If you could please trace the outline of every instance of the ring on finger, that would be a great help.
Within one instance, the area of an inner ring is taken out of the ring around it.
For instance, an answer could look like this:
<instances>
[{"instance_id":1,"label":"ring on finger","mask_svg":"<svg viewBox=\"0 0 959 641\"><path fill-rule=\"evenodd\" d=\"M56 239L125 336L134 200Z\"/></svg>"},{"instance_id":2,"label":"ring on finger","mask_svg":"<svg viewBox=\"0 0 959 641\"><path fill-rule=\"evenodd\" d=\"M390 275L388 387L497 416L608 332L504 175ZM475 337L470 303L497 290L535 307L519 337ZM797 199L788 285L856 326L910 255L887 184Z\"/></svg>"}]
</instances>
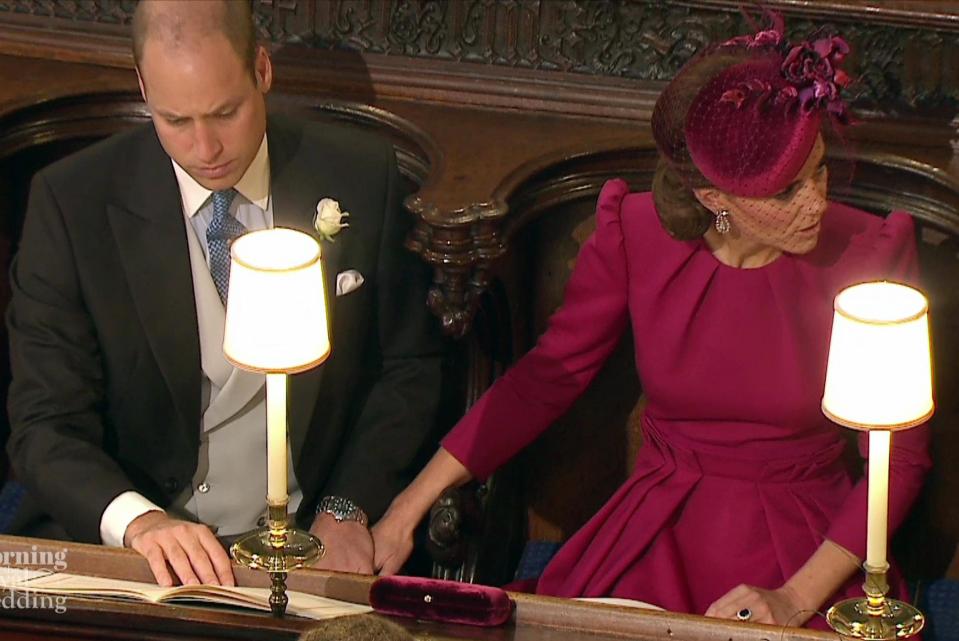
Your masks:
<instances>
[{"instance_id":1,"label":"ring on finger","mask_svg":"<svg viewBox=\"0 0 959 641\"><path fill-rule=\"evenodd\" d=\"M752 616L752 611L748 608L743 608L736 613L736 619L742 621L746 621L750 620Z\"/></svg>"}]
</instances>

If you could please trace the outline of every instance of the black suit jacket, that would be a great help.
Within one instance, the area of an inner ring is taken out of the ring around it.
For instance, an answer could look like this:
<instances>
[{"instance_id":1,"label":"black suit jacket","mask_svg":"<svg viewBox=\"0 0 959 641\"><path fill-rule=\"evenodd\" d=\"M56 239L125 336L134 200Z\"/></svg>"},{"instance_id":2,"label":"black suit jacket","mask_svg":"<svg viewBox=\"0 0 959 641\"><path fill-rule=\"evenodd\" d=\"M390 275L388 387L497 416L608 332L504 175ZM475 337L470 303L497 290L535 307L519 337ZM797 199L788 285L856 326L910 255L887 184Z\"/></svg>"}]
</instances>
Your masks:
<instances>
[{"instance_id":1,"label":"black suit jacket","mask_svg":"<svg viewBox=\"0 0 959 641\"><path fill-rule=\"evenodd\" d=\"M152 126L140 126L57 162L34 177L20 249L12 268L12 300L8 315L13 376L8 405L13 430L8 447L12 465L29 494L25 512L41 509L78 541L99 542L99 521L107 505L123 491L134 490L165 507L191 482L197 463L201 420L201 371L197 322L185 225L175 174ZM417 455L428 445L440 382L438 325L426 310L426 266L402 246L408 220L400 210L400 188L392 145L367 134L334 126L269 118L268 133L274 224L310 232L317 202L323 197L335 198L350 215L349 227L323 246L333 345L331 357L319 368L290 378L289 422L295 472L304 494L299 521L308 524L318 497L329 494L351 497L376 519L410 478ZM367 279L359 289L341 298L334 297L336 273L356 268Z\"/></svg>"}]
</instances>

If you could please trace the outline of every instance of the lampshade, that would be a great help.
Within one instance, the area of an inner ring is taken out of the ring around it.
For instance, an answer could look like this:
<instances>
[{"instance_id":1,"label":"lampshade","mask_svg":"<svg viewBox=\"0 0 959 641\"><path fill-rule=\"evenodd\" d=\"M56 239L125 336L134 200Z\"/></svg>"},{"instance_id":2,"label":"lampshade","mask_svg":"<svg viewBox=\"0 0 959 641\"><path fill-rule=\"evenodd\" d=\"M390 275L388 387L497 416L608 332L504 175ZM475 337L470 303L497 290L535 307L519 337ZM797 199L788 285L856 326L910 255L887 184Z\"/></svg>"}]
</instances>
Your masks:
<instances>
[{"instance_id":1,"label":"lampshade","mask_svg":"<svg viewBox=\"0 0 959 641\"><path fill-rule=\"evenodd\" d=\"M822 407L824 413L835 422L851 428L892 430L913 427L927 420L933 413L930 346L926 299L920 292L907 286L889 282L870 282L853 286L842 291L835 299L833 324Z\"/></svg>"},{"instance_id":2,"label":"lampshade","mask_svg":"<svg viewBox=\"0 0 959 641\"><path fill-rule=\"evenodd\" d=\"M330 350L325 291L320 246L312 237L299 231L278 228L245 234L233 242L231 249L232 258L224 340L224 351L228 360L238 367L255 371L275 373L294 373L319 365L328 355Z\"/></svg>"}]
</instances>

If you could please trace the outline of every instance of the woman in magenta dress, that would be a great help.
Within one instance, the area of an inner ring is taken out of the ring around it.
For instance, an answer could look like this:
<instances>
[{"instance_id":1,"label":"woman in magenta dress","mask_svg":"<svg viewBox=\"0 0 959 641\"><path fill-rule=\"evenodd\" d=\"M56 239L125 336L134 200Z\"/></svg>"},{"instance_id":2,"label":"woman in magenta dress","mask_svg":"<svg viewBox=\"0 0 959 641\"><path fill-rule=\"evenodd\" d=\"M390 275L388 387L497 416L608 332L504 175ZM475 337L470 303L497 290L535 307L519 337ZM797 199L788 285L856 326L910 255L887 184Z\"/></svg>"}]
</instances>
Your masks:
<instances>
[{"instance_id":1,"label":"woman in magenta dress","mask_svg":"<svg viewBox=\"0 0 959 641\"><path fill-rule=\"evenodd\" d=\"M912 219L902 212L884 219L827 200L822 121L844 116L838 92L849 79L837 68L849 48L839 37L789 47L782 40L780 24L765 32L723 43L690 62L658 99L652 128L662 157L651 193L631 193L621 179L607 182L598 198L596 231L581 249L562 304L536 346L495 384L448 435L436 456L374 528L376 566L385 574L397 571L410 553L413 529L444 489L472 478L485 478L544 431L586 388L629 326L635 337L635 360L648 402L642 422L644 440L633 474L596 515L564 545L538 581L537 592L557 596L611 596L642 600L670 610L798 626L835 600L862 593L859 565L865 553L866 484L852 481L842 461L844 436L820 411L834 296L847 285L878 278L915 283L917 266ZM891 460L890 533L903 521L929 466L926 427L894 434Z\"/></svg>"}]
</instances>

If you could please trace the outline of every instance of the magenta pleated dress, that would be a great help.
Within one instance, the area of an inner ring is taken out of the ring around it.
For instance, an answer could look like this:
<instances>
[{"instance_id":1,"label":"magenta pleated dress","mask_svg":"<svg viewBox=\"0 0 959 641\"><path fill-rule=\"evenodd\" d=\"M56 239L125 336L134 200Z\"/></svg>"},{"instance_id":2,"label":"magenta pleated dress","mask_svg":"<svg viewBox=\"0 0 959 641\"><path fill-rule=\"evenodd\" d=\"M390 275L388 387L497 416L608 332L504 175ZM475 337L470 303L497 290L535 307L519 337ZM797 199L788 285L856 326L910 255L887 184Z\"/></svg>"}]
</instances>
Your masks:
<instances>
[{"instance_id":1,"label":"magenta pleated dress","mask_svg":"<svg viewBox=\"0 0 959 641\"><path fill-rule=\"evenodd\" d=\"M825 418L820 410L835 294L850 284L880 278L915 284L917 267L913 222L905 212L884 219L835 203L824 216L818 248L806 255L785 254L765 267L739 270L718 262L704 241L675 241L661 228L650 193L629 193L625 182L613 179L604 186L597 205L597 230L581 249L562 304L535 347L503 375L445 439L442 445L478 478L485 478L540 434L586 389L629 325L635 336L635 361L648 402L643 419L643 443L632 475L584 527L561 548L538 581L538 593L561 596L613 596L642 600L676 612L703 613L711 603L741 582L773 590L799 569L826 537L864 558L866 538L866 482L853 482L842 460L842 429ZM900 524L917 494L930 464L926 426L893 435L891 460L890 533ZM861 593L859 573L830 600Z\"/></svg>"}]
</instances>

